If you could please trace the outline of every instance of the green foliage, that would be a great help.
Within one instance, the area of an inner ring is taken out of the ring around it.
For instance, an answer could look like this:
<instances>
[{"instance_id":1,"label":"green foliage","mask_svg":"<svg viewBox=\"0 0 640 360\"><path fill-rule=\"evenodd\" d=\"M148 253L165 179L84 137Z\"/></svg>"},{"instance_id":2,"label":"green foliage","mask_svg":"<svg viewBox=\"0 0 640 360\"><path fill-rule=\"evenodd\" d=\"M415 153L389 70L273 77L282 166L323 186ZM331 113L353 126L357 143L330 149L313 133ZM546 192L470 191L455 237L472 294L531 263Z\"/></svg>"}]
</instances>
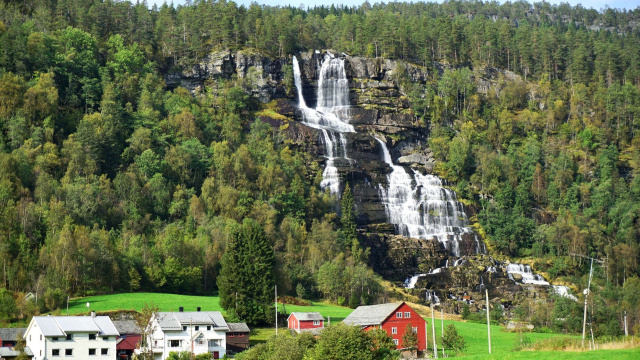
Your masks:
<instances>
[{"instance_id":1,"label":"green foliage","mask_svg":"<svg viewBox=\"0 0 640 360\"><path fill-rule=\"evenodd\" d=\"M248 323L252 325L270 322L272 310L271 302L273 293L274 279L274 253L266 237L263 229L255 220L245 219L242 224L234 225L231 231L229 241L221 262L221 271L217 281L220 297L221 306L226 310L233 313Z\"/></svg>"},{"instance_id":2,"label":"green foliage","mask_svg":"<svg viewBox=\"0 0 640 360\"><path fill-rule=\"evenodd\" d=\"M448 324L445 329L445 332L442 341L446 350L453 351L455 355L465 352L467 346L464 339L458 332L454 324Z\"/></svg>"},{"instance_id":3,"label":"green foliage","mask_svg":"<svg viewBox=\"0 0 640 360\"><path fill-rule=\"evenodd\" d=\"M324 330L315 347L307 353L304 360L317 360L362 359L360 360L374 359L374 355L372 351L373 345L373 341L358 326L350 326L342 324L338 324L327 328Z\"/></svg>"}]
</instances>

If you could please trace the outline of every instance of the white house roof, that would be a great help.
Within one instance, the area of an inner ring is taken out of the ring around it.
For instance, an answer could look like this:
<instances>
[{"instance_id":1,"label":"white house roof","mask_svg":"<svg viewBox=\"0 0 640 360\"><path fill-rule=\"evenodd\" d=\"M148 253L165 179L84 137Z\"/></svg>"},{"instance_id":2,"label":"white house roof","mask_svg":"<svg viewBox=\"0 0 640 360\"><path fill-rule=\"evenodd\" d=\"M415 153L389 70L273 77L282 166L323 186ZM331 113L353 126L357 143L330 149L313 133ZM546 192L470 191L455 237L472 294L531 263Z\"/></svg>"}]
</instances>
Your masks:
<instances>
[{"instance_id":1,"label":"white house roof","mask_svg":"<svg viewBox=\"0 0 640 360\"><path fill-rule=\"evenodd\" d=\"M220 330L228 330L227 324L220 311L214 311L212 312L158 312L158 323L162 331L171 330L182 330L182 327L188 325L211 325Z\"/></svg>"},{"instance_id":2,"label":"white house roof","mask_svg":"<svg viewBox=\"0 0 640 360\"><path fill-rule=\"evenodd\" d=\"M376 325L380 324L400 306L403 302L397 302L395 303L391 303L366 306L360 306L354 310L351 314L344 319L343 322L348 325L357 325L359 326Z\"/></svg>"},{"instance_id":3,"label":"white house roof","mask_svg":"<svg viewBox=\"0 0 640 360\"><path fill-rule=\"evenodd\" d=\"M44 336L66 336L67 333L94 333L105 336L112 335L120 335L108 316L34 316L32 321L40 328Z\"/></svg>"},{"instance_id":4,"label":"white house roof","mask_svg":"<svg viewBox=\"0 0 640 360\"><path fill-rule=\"evenodd\" d=\"M112 320L113 324L118 332L122 335L127 334L142 334L142 330L138 324L135 320Z\"/></svg>"},{"instance_id":5,"label":"white house roof","mask_svg":"<svg viewBox=\"0 0 640 360\"><path fill-rule=\"evenodd\" d=\"M318 312L292 312L290 316L295 316L295 318L299 321L313 321L318 320L323 321L324 319L322 315Z\"/></svg>"}]
</instances>

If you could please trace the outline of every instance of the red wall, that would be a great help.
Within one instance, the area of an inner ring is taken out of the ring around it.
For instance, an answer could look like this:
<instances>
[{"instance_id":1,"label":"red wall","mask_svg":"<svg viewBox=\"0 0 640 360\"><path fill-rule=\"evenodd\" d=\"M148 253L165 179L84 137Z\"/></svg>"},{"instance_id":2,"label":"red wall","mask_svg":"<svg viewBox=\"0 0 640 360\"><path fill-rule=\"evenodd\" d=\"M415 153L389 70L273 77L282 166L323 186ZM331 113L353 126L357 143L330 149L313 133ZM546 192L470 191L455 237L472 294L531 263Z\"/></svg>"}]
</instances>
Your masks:
<instances>
[{"instance_id":1,"label":"red wall","mask_svg":"<svg viewBox=\"0 0 640 360\"><path fill-rule=\"evenodd\" d=\"M407 324L411 324L412 327L417 327L418 347L420 351L426 350L426 334L425 329L427 322L409 306L403 303L400 307L393 312L388 318L383 321L382 328L394 339L398 340L397 348L403 348L402 337L406 329ZM402 312L403 316L402 318L396 318L396 312ZM392 328L397 327L397 333L392 335ZM410 317L408 318L404 317L406 312L410 312Z\"/></svg>"},{"instance_id":2,"label":"red wall","mask_svg":"<svg viewBox=\"0 0 640 360\"><path fill-rule=\"evenodd\" d=\"M313 321L298 321L295 315L291 315L288 320L288 328L291 329L302 329L300 330L307 329L322 328L323 326L323 320L322 322L321 320L319 325L313 325Z\"/></svg>"}]
</instances>

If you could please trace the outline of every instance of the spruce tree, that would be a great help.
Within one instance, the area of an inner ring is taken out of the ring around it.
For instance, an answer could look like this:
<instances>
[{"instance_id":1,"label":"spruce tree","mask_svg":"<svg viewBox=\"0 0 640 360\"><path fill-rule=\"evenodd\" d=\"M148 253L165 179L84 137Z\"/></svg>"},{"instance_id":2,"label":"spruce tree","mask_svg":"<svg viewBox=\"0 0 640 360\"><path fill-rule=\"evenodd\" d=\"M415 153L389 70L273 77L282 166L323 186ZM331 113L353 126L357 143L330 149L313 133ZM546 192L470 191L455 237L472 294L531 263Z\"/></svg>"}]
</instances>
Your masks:
<instances>
[{"instance_id":1,"label":"spruce tree","mask_svg":"<svg viewBox=\"0 0 640 360\"><path fill-rule=\"evenodd\" d=\"M246 218L241 225L237 224L232 228L226 250L221 260L222 269L217 281L219 289L220 303L225 310L252 325L270 323L271 315L271 303L274 285L274 263L275 259L273 250L262 228L255 220Z\"/></svg>"}]
</instances>

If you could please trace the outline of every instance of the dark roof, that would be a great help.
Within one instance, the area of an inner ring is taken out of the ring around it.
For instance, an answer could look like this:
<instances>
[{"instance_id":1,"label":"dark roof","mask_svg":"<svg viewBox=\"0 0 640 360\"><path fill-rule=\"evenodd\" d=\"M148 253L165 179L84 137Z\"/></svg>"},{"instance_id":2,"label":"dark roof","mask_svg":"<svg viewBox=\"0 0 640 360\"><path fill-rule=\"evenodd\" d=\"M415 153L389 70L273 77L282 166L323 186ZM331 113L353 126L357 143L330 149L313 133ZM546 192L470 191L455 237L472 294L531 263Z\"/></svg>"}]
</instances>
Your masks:
<instances>
[{"instance_id":1,"label":"dark roof","mask_svg":"<svg viewBox=\"0 0 640 360\"><path fill-rule=\"evenodd\" d=\"M18 340L18 336L22 335L26 332L26 328L0 328L0 338L4 341L16 341Z\"/></svg>"},{"instance_id":2,"label":"dark roof","mask_svg":"<svg viewBox=\"0 0 640 360\"><path fill-rule=\"evenodd\" d=\"M246 323L228 323L229 331L230 332L250 332L250 330Z\"/></svg>"},{"instance_id":3,"label":"dark roof","mask_svg":"<svg viewBox=\"0 0 640 360\"><path fill-rule=\"evenodd\" d=\"M118 332L122 335L127 334L141 334L142 332L141 328L139 326L135 320L112 320L113 324Z\"/></svg>"},{"instance_id":4,"label":"dark roof","mask_svg":"<svg viewBox=\"0 0 640 360\"><path fill-rule=\"evenodd\" d=\"M141 335L129 335L131 336L126 336L117 340L116 347L117 350L133 350L137 348L138 343L141 339Z\"/></svg>"},{"instance_id":5,"label":"dark roof","mask_svg":"<svg viewBox=\"0 0 640 360\"><path fill-rule=\"evenodd\" d=\"M20 352L12 348L6 347L0 347L0 358L9 357L16 357L20 355ZM29 357L33 357L33 354L29 347L25 346L24 350L25 354Z\"/></svg>"},{"instance_id":6,"label":"dark roof","mask_svg":"<svg viewBox=\"0 0 640 360\"><path fill-rule=\"evenodd\" d=\"M297 320L302 321L313 321L318 320L323 321L324 319L322 315L318 312L292 312L290 316L295 316Z\"/></svg>"},{"instance_id":7,"label":"dark roof","mask_svg":"<svg viewBox=\"0 0 640 360\"><path fill-rule=\"evenodd\" d=\"M360 306L354 310L351 314L344 319L343 322L348 325L357 325L361 326L376 325L380 324L400 306L403 302L398 302L396 303L391 303L366 306Z\"/></svg>"}]
</instances>

